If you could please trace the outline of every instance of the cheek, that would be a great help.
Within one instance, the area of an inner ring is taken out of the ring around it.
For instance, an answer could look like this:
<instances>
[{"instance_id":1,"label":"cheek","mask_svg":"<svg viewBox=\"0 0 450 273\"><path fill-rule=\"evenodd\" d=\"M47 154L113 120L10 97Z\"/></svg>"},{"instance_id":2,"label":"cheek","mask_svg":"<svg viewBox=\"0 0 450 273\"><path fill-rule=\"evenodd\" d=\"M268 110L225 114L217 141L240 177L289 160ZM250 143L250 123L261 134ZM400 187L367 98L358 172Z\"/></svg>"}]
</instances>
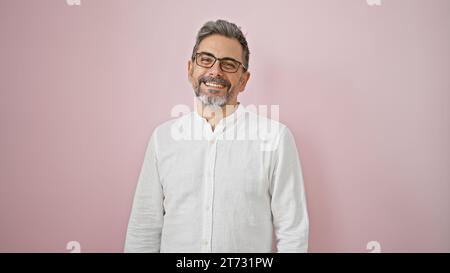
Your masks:
<instances>
[{"instance_id":1,"label":"cheek","mask_svg":"<svg viewBox=\"0 0 450 273\"><path fill-rule=\"evenodd\" d=\"M195 74L191 75L191 82L194 87L198 87L198 84L200 77L194 73Z\"/></svg>"},{"instance_id":2,"label":"cheek","mask_svg":"<svg viewBox=\"0 0 450 273\"><path fill-rule=\"evenodd\" d=\"M199 71L194 71L193 75L192 73L192 78L195 84L198 85L198 83L200 79L203 75L203 73Z\"/></svg>"},{"instance_id":3,"label":"cheek","mask_svg":"<svg viewBox=\"0 0 450 273\"><path fill-rule=\"evenodd\" d=\"M233 87L235 87L235 88L240 86L240 82L239 78L233 78L235 79L230 79L230 83L231 82Z\"/></svg>"}]
</instances>

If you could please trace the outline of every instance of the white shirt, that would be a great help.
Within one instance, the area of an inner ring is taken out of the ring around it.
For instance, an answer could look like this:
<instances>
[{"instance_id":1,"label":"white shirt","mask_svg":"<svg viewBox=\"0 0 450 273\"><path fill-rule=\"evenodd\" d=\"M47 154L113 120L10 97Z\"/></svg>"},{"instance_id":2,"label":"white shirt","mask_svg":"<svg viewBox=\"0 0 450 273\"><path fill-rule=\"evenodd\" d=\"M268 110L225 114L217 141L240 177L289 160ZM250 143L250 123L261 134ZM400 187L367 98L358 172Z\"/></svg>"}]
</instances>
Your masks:
<instances>
[{"instance_id":1,"label":"white shirt","mask_svg":"<svg viewBox=\"0 0 450 273\"><path fill-rule=\"evenodd\" d=\"M230 115L221 120L213 131L209 123L195 111L162 124L155 129L148 144L138 182L127 232L124 252L272 252L273 233L276 239L275 249L279 252L306 252L308 245L308 219L302 171L293 135L285 125L270 119L252 113L239 104L236 110Z\"/></svg>"}]
</instances>

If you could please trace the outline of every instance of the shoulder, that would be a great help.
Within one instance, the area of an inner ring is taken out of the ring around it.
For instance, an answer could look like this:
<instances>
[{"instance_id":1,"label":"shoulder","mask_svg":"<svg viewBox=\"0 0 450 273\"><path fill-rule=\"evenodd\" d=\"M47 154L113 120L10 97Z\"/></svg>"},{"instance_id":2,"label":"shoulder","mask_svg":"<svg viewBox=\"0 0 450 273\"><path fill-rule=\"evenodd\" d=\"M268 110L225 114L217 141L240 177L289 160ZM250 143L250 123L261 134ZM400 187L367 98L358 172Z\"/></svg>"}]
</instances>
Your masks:
<instances>
[{"instance_id":1,"label":"shoulder","mask_svg":"<svg viewBox=\"0 0 450 273\"><path fill-rule=\"evenodd\" d=\"M193 116L193 112L189 112L182 115L178 117L170 119L164 122L157 125L153 131L151 137L151 141L153 141L157 146L162 145L171 145L172 141L179 139L181 135L185 134L186 128L190 128Z\"/></svg>"},{"instance_id":2,"label":"shoulder","mask_svg":"<svg viewBox=\"0 0 450 273\"><path fill-rule=\"evenodd\" d=\"M272 116L270 118L265 115L265 113L258 113L252 108L248 108L244 110L245 114L245 122L249 132L249 136L252 138L256 138L261 144L261 149L265 151L272 151L277 149L280 143L284 142L286 138L290 138L292 134L287 126L283 123L278 120L278 115Z\"/></svg>"},{"instance_id":3,"label":"shoulder","mask_svg":"<svg viewBox=\"0 0 450 273\"><path fill-rule=\"evenodd\" d=\"M184 124L189 124L191 119L192 119L192 112L185 114L182 115L182 116L170 119L156 126L153 132L154 135L161 136L166 136L171 134L172 130L176 127L180 126Z\"/></svg>"}]
</instances>

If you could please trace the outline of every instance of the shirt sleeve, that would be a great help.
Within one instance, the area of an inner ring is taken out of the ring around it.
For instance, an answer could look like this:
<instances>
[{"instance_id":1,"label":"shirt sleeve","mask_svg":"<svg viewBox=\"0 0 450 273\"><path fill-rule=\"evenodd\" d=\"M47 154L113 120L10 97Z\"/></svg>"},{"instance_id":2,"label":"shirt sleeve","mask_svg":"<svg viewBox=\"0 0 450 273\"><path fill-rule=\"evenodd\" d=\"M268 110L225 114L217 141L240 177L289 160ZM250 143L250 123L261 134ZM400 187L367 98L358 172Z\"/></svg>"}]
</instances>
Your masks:
<instances>
[{"instance_id":1,"label":"shirt sleeve","mask_svg":"<svg viewBox=\"0 0 450 273\"><path fill-rule=\"evenodd\" d=\"M124 252L160 252L160 246L164 212L163 203L164 198L162 186L160 182L157 165L156 148L156 130L152 136L147 146L143 163L139 177L133 203L126 236Z\"/></svg>"},{"instance_id":2,"label":"shirt sleeve","mask_svg":"<svg viewBox=\"0 0 450 273\"><path fill-rule=\"evenodd\" d=\"M309 221L307 211L303 177L299 158L294 138L288 127L284 127L281 132L278 147L275 151L274 162L270 191L271 195L271 206L276 243L277 252L307 252L308 248L308 243Z\"/></svg>"}]
</instances>

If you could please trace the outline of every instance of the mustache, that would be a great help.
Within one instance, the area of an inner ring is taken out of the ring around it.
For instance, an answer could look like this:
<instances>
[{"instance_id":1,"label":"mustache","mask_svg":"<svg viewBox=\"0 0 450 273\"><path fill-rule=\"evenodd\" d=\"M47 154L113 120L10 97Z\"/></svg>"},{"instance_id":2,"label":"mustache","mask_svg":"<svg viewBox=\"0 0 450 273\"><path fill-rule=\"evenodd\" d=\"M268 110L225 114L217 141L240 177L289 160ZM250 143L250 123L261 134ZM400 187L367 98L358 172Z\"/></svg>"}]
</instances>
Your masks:
<instances>
[{"instance_id":1,"label":"mustache","mask_svg":"<svg viewBox=\"0 0 450 273\"><path fill-rule=\"evenodd\" d=\"M228 89L231 85L231 83L227 80L222 78L218 78L210 76L204 76L199 79L199 86L201 83L205 83L207 82L219 84L226 86Z\"/></svg>"}]
</instances>

